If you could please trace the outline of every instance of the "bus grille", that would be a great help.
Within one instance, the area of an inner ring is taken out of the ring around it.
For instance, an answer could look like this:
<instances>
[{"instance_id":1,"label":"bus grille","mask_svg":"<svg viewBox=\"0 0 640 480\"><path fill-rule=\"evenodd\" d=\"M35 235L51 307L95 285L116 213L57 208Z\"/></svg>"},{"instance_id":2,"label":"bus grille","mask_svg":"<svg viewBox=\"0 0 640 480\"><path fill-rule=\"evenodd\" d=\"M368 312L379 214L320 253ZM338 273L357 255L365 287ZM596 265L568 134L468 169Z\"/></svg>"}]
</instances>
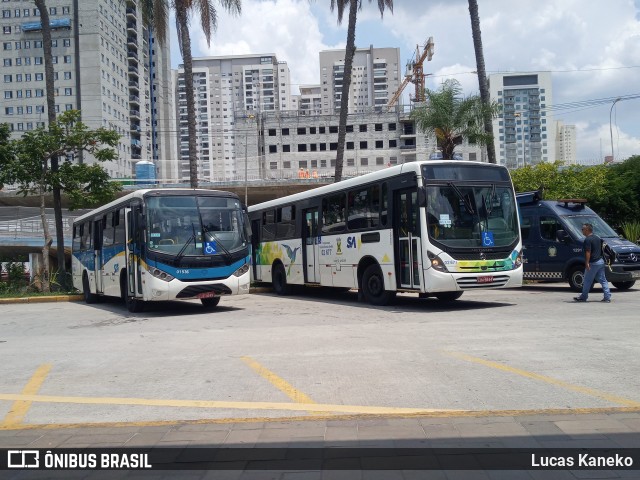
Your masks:
<instances>
[{"instance_id":1,"label":"bus grille","mask_svg":"<svg viewBox=\"0 0 640 480\"><path fill-rule=\"evenodd\" d=\"M510 256L513 250L507 250L503 251L497 251L483 252L483 258L480 252L468 253L464 253L446 252L454 259L460 261L466 261L489 260L497 260L504 259Z\"/></svg>"},{"instance_id":2,"label":"bus grille","mask_svg":"<svg viewBox=\"0 0 640 480\"><path fill-rule=\"evenodd\" d=\"M230 288L223 284L212 284L210 285L205 285L189 286L185 288L179 293L177 294L176 298L190 298L195 297L199 294L203 293L214 292L218 295L229 294L233 294Z\"/></svg>"},{"instance_id":3,"label":"bus grille","mask_svg":"<svg viewBox=\"0 0 640 480\"><path fill-rule=\"evenodd\" d=\"M492 288L504 286L509 281L509 276L505 275L493 275L493 281L485 283L478 283L477 277L461 277L456 280L458 285L462 289Z\"/></svg>"}]
</instances>

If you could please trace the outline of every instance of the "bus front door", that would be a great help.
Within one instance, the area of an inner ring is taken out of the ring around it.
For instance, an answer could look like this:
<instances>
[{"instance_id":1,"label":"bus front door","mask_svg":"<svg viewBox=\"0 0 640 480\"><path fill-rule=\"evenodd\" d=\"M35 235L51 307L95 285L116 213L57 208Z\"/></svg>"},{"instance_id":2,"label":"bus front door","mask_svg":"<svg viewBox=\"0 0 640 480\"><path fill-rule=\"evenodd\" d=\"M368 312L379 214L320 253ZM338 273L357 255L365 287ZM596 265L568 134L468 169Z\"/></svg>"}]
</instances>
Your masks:
<instances>
[{"instance_id":1,"label":"bus front door","mask_svg":"<svg viewBox=\"0 0 640 480\"><path fill-rule=\"evenodd\" d=\"M320 252L318 238L318 224L319 214L317 208L303 210L303 246L304 250L303 255L305 283L320 283L319 266L319 256Z\"/></svg>"},{"instance_id":2,"label":"bus front door","mask_svg":"<svg viewBox=\"0 0 640 480\"><path fill-rule=\"evenodd\" d=\"M421 289L421 270L422 268L419 214L418 195L416 189L408 189L396 192L395 203L396 215L395 213L396 229L398 241L398 256L399 260L396 268L400 287L410 289Z\"/></svg>"},{"instance_id":3,"label":"bus front door","mask_svg":"<svg viewBox=\"0 0 640 480\"><path fill-rule=\"evenodd\" d=\"M141 232L142 228L141 221L141 206L134 206L130 209L126 209L126 257L127 279L127 297L142 297L141 270L140 256L142 251L142 239Z\"/></svg>"},{"instance_id":4,"label":"bus front door","mask_svg":"<svg viewBox=\"0 0 640 480\"><path fill-rule=\"evenodd\" d=\"M259 252L261 228L261 219L251 221L252 236L251 234L252 252L253 280L257 281L261 281L261 270L258 264L259 256Z\"/></svg>"}]
</instances>

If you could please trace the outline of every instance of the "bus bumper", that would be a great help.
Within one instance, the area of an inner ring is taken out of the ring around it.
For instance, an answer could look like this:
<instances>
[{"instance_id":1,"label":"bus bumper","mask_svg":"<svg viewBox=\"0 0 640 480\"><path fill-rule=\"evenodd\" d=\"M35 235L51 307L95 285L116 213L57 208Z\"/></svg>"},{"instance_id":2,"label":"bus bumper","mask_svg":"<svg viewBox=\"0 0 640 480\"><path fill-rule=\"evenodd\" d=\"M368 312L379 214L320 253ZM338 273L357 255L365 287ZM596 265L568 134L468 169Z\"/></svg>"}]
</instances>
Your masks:
<instances>
[{"instance_id":1,"label":"bus bumper","mask_svg":"<svg viewBox=\"0 0 640 480\"><path fill-rule=\"evenodd\" d=\"M250 270L239 277L232 275L228 278L209 281L187 282L176 279L166 282L160 280L147 274L143 281L151 281L150 297L143 300L158 301L163 300L209 298L215 296L228 295L248 294L250 289Z\"/></svg>"},{"instance_id":2,"label":"bus bumper","mask_svg":"<svg viewBox=\"0 0 640 480\"><path fill-rule=\"evenodd\" d=\"M429 278L428 286L425 290L426 293L448 292L455 291L466 291L484 289L506 288L521 287L523 280L523 268L521 266L513 270L482 273L463 273L441 272L431 269L425 270L425 278Z\"/></svg>"}]
</instances>

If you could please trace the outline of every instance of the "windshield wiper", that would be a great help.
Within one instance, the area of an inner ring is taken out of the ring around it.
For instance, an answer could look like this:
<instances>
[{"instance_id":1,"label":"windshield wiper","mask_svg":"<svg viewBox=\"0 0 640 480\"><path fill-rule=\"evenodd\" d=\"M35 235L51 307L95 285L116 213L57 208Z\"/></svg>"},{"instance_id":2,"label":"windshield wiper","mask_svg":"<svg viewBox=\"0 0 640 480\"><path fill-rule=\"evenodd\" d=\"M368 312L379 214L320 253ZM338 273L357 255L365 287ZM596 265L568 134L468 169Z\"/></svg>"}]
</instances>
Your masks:
<instances>
[{"instance_id":1,"label":"windshield wiper","mask_svg":"<svg viewBox=\"0 0 640 480\"><path fill-rule=\"evenodd\" d=\"M457 186L453 183L452 182L448 182L448 184L455 192L461 200L462 200L466 210L472 215L475 215L475 211L468 198L464 196Z\"/></svg>"},{"instance_id":2,"label":"windshield wiper","mask_svg":"<svg viewBox=\"0 0 640 480\"><path fill-rule=\"evenodd\" d=\"M193 233L192 234L187 240L181 249L178 253L176 257L176 261L179 262L183 257L187 247L192 240L194 243L194 247L196 244L196 233L194 223L193 225L193 221L191 224Z\"/></svg>"},{"instance_id":3,"label":"windshield wiper","mask_svg":"<svg viewBox=\"0 0 640 480\"><path fill-rule=\"evenodd\" d=\"M487 220L488 218L488 217L491 213L494 207L493 206L493 200L495 196L496 189L496 185L494 184L492 184L492 188L489 200L489 206L487 209Z\"/></svg>"}]
</instances>

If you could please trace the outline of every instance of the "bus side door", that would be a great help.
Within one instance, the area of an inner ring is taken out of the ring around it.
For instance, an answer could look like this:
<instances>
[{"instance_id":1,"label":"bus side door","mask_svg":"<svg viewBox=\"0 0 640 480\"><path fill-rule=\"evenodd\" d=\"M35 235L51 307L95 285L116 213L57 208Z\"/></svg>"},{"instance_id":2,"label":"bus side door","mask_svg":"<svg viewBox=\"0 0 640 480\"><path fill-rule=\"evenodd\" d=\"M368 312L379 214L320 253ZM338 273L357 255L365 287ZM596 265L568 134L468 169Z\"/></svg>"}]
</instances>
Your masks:
<instances>
[{"instance_id":1,"label":"bus side door","mask_svg":"<svg viewBox=\"0 0 640 480\"><path fill-rule=\"evenodd\" d=\"M141 205L133 205L132 207L125 210L126 220L126 253L127 283L127 295L133 297L142 297L141 267L142 241L141 209Z\"/></svg>"},{"instance_id":2,"label":"bus side door","mask_svg":"<svg viewBox=\"0 0 640 480\"><path fill-rule=\"evenodd\" d=\"M103 259L103 254L102 250L103 246L103 218L101 217L94 221L92 230L94 250L94 267L95 277L96 293L103 293L104 291Z\"/></svg>"},{"instance_id":3,"label":"bus side door","mask_svg":"<svg viewBox=\"0 0 640 480\"><path fill-rule=\"evenodd\" d=\"M251 221L252 236L251 234L252 254L252 265L253 281L260 281L262 277L261 274L261 269L258 263L258 257L260 244L261 230L261 219L255 219Z\"/></svg>"},{"instance_id":4,"label":"bus side door","mask_svg":"<svg viewBox=\"0 0 640 480\"><path fill-rule=\"evenodd\" d=\"M320 252L318 238L318 226L319 216L318 207L314 208L303 210L302 241L303 247L304 279L305 283L320 283L319 266L319 254Z\"/></svg>"},{"instance_id":5,"label":"bus side door","mask_svg":"<svg viewBox=\"0 0 640 480\"><path fill-rule=\"evenodd\" d=\"M420 210L417 190L414 188L397 191L395 195L395 235L398 240L396 270L401 288L420 289L421 285L422 269L420 227Z\"/></svg>"}]
</instances>

